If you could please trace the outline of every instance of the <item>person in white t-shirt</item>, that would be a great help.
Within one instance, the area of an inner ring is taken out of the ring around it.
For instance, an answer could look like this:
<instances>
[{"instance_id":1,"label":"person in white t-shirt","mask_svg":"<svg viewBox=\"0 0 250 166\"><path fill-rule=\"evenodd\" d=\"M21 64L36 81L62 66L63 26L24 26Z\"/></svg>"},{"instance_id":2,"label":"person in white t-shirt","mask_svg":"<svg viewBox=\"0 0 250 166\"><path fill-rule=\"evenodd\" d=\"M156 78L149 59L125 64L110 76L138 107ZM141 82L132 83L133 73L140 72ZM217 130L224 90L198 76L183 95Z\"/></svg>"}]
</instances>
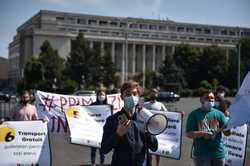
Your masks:
<instances>
[{"instance_id":1,"label":"person in white t-shirt","mask_svg":"<svg viewBox=\"0 0 250 166\"><path fill-rule=\"evenodd\" d=\"M143 107L147 108L145 109L160 111L167 111L167 109L163 103L161 102L159 102L156 100L158 96L158 90L154 88L152 90L151 88L149 95L150 101L144 103Z\"/></svg>"},{"instance_id":2,"label":"person in white t-shirt","mask_svg":"<svg viewBox=\"0 0 250 166\"><path fill-rule=\"evenodd\" d=\"M163 103L156 100L158 96L158 90L154 88L152 90L151 88L149 95L150 101L144 103L143 107L149 110L164 111L168 111L164 104ZM155 155L156 162L156 166L159 166L160 161L160 157L159 155ZM152 158L151 159L152 161Z\"/></svg>"}]
</instances>

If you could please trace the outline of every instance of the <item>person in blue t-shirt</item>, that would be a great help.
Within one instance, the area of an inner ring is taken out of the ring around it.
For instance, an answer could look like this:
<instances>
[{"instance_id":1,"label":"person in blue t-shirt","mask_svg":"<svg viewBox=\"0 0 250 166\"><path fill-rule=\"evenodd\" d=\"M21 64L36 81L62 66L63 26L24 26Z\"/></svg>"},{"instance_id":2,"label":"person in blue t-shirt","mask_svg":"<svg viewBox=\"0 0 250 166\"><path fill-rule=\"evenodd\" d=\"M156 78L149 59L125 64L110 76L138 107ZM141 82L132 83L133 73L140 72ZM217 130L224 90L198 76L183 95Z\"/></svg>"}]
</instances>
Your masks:
<instances>
[{"instance_id":1,"label":"person in blue t-shirt","mask_svg":"<svg viewBox=\"0 0 250 166\"><path fill-rule=\"evenodd\" d=\"M225 115L220 111L214 108L215 97L212 91L206 90L201 93L200 97L200 101L202 105L201 107L191 112L188 117L186 127L186 137L193 139L192 154L193 160L195 166L224 166L225 162L225 155L224 144L222 136L222 129L226 127L226 123L227 121Z\"/></svg>"}]
</instances>

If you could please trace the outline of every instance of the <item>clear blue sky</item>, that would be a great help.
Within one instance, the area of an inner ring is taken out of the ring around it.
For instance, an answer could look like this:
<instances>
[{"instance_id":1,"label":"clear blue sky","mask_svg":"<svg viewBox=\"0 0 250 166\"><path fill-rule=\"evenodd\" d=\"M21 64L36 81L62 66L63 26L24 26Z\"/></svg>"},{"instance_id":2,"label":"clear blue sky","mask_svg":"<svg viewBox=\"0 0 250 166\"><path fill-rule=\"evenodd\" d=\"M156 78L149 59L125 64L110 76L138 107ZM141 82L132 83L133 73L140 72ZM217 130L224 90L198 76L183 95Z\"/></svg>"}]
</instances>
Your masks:
<instances>
[{"instance_id":1,"label":"clear blue sky","mask_svg":"<svg viewBox=\"0 0 250 166\"><path fill-rule=\"evenodd\" d=\"M8 45L16 33L17 26L19 26L32 16L42 9L49 10L56 10L66 12L94 14L111 16L134 17L161 19L166 18L179 22L181 22L221 25L246 27L250 27L250 0L0 0L0 56L4 57L8 57Z\"/></svg>"}]
</instances>

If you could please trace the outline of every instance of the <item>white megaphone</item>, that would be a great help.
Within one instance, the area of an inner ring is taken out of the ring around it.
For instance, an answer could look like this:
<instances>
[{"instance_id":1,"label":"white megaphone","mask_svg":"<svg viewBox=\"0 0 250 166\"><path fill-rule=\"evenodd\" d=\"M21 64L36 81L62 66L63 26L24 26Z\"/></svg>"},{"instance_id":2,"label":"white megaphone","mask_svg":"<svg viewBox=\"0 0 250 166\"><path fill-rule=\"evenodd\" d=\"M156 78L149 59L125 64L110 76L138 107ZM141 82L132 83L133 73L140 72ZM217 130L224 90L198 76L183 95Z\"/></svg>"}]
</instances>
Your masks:
<instances>
[{"instance_id":1,"label":"white megaphone","mask_svg":"<svg viewBox=\"0 0 250 166\"><path fill-rule=\"evenodd\" d=\"M154 114L149 110L148 110L145 108L141 108L138 112L139 118L144 121L145 125L146 125L146 129L150 134L154 135L158 135L165 131L166 127L167 129L167 125L168 121L167 118L164 114L158 113Z\"/></svg>"}]
</instances>

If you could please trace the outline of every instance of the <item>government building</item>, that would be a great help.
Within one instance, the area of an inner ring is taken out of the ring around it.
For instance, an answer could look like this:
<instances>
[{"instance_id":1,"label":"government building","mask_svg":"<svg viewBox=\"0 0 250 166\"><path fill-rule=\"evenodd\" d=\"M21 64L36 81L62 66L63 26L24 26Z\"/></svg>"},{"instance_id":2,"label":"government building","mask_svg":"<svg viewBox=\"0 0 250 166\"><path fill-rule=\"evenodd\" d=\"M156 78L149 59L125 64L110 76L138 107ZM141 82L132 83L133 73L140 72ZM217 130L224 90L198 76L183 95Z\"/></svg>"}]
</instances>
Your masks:
<instances>
[{"instance_id":1,"label":"government building","mask_svg":"<svg viewBox=\"0 0 250 166\"><path fill-rule=\"evenodd\" d=\"M40 52L40 48L44 41L48 40L54 49L57 49L60 56L65 58L69 55L71 48L71 40L75 39L78 33L82 32L90 47L93 48L98 44L100 47L101 55L107 54L111 55L112 59L117 69L117 73L120 77L121 83L134 75L141 73L145 76L145 71L158 71L167 55L174 53L176 45L184 43L200 48L213 45L225 48L227 50L224 54L228 54L230 49L235 49L238 42L241 37L250 37L250 28L210 25L177 22L170 20L162 20L126 17L116 17L92 15L75 13L68 13L55 11L41 10L23 24L17 28L17 32L9 46L9 75L10 83L13 85L23 76L24 66L27 60L32 56L38 56Z\"/></svg>"}]
</instances>

